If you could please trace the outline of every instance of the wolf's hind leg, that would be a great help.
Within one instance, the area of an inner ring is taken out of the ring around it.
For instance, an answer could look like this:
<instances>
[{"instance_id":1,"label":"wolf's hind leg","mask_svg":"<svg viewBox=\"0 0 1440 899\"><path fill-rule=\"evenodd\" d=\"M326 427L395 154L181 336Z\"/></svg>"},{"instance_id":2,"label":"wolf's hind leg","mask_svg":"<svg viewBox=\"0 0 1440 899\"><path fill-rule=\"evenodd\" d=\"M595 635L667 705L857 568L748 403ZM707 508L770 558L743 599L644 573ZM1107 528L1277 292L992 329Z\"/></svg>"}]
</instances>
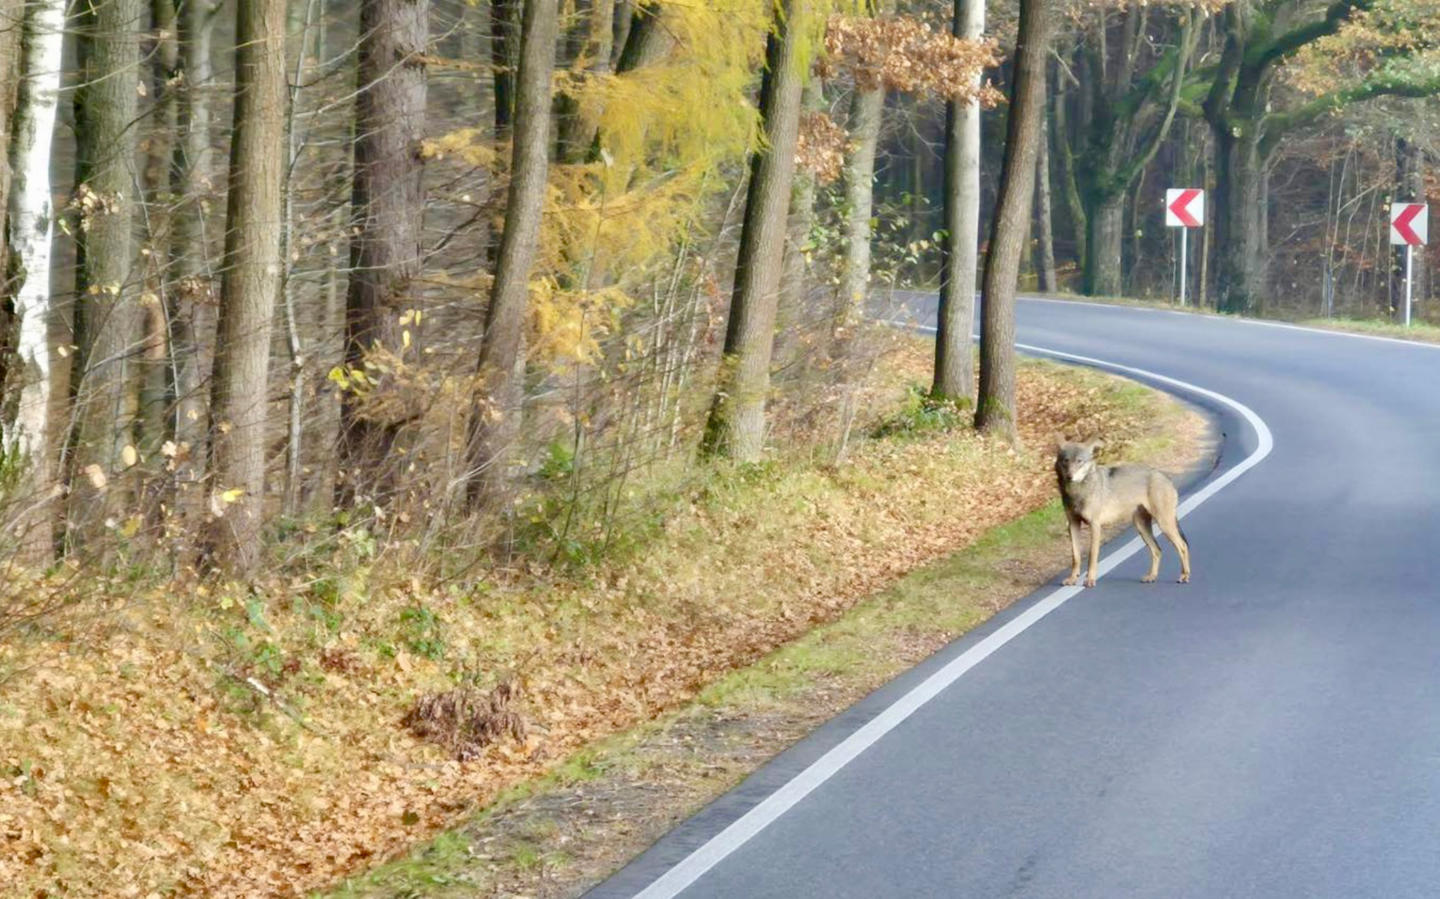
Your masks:
<instances>
[{"instance_id":1,"label":"wolf's hind leg","mask_svg":"<svg viewBox=\"0 0 1440 899\"><path fill-rule=\"evenodd\" d=\"M1136 529L1149 550L1151 559L1151 564L1148 572L1141 580L1145 583L1153 583L1157 578L1162 555L1161 550L1152 530L1152 516L1143 508L1136 508L1133 518Z\"/></svg>"}]
</instances>

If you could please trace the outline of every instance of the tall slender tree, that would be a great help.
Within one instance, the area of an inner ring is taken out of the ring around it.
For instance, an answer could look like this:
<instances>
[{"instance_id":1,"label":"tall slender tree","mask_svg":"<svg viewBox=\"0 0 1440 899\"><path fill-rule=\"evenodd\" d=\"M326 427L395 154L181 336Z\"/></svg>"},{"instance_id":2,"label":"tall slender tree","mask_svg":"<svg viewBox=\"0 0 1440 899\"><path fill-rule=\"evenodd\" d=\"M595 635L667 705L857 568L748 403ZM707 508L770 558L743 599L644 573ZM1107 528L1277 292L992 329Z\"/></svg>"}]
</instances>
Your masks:
<instances>
[{"instance_id":1,"label":"tall slender tree","mask_svg":"<svg viewBox=\"0 0 1440 899\"><path fill-rule=\"evenodd\" d=\"M186 0L178 9L177 29L180 67L177 79L176 138L173 143L170 182L174 205L168 247L169 257L161 292L168 326L171 406L170 436L178 448L173 482L180 494L175 507L189 520L204 502L198 485L206 455L207 399L202 383L208 369L200 337L212 320L206 313L213 305L215 282L207 210L213 190L214 166L211 107L216 99L213 94L211 52L217 7L214 0Z\"/></svg>"},{"instance_id":2,"label":"tall slender tree","mask_svg":"<svg viewBox=\"0 0 1440 899\"><path fill-rule=\"evenodd\" d=\"M1037 155L1036 186L1036 223L1037 233L1036 262L1039 289L1043 292L1052 293L1058 290L1053 235L1052 197L1051 190L1048 114L1042 113L1040 142Z\"/></svg>"},{"instance_id":3,"label":"tall slender tree","mask_svg":"<svg viewBox=\"0 0 1440 899\"><path fill-rule=\"evenodd\" d=\"M104 520L117 516L126 499L118 481L95 496L98 478L77 475L95 466L110 478L133 463L137 397L133 389L138 367L141 317L133 278L136 257L134 242L137 173L135 164L137 99L140 77L140 39L145 13L144 0L82 0L75 20L79 84L74 95L76 146L76 204L78 208L75 328L78 349L71 379L75 425L71 440L69 532L72 537L90 536Z\"/></svg>"},{"instance_id":4,"label":"tall slender tree","mask_svg":"<svg viewBox=\"0 0 1440 899\"><path fill-rule=\"evenodd\" d=\"M1044 105L1044 69L1051 36L1051 0L1021 0L1013 81L1010 98L1007 134L995 217L992 222L982 290L979 398L974 423L980 431L996 434L1012 442L1018 439L1015 421L1015 297L1019 264L1029 231L1036 164Z\"/></svg>"},{"instance_id":5,"label":"tall slender tree","mask_svg":"<svg viewBox=\"0 0 1440 899\"><path fill-rule=\"evenodd\" d=\"M419 145L425 134L426 74L423 58L428 36L429 0L364 0L360 6L360 42L358 56L352 208L354 219L346 319L345 357L348 367L363 368L367 354L380 349L399 359L408 351L407 328L400 323L403 313L417 302L412 287L422 268L421 233L424 210L423 163ZM342 405L340 503L347 506L359 493L384 503L393 489L393 479L384 471L404 417L398 409L378 419L375 405L367 408L362 396L347 392ZM377 390L387 389L385 367L378 367L367 381Z\"/></svg>"},{"instance_id":6,"label":"tall slender tree","mask_svg":"<svg viewBox=\"0 0 1440 899\"><path fill-rule=\"evenodd\" d=\"M168 436L167 397L172 355L164 303L166 271L170 258L173 218L171 170L178 131L178 90L181 71L178 8L174 0L150 0L151 46L148 53L150 94L154 102L147 114L148 130L144 140L144 166L142 172L145 197L144 224L142 318L143 345L139 401L141 453L155 453Z\"/></svg>"},{"instance_id":7,"label":"tall slender tree","mask_svg":"<svg viewBox=\"0 0 1440 899\"><path fill-rule=\"evenodd\" d=\"M871 270L871 223L873 215L874 181L876 153L884 119L885 91L883 84L870 84L857 81L851 100L849 124L851 143L844 174L847 211L842 291L842 306L838 324L844 329L862 312L868 296Z\"/></svg>"},{"instance_id":8,"label":"tall slender tree","mask_svg":"<svg viewBox=\"0 0 1440 899\"><path fill-rule=\"evenodd\" d=\"M471 506L477 507L504 497L509 484L509 455L520 432L523 394L523 330L529 303L529 283L541 221L549 165L551 88L557 27L557 0L525 0L520 41L520 58L516 89L511 175L503 233L498 249L495 274L477 368L482 394L472 410L469 437L470 476L467 491Z\"/></svg>"},{"instance_id":9,"label":"tall slender tree","mask_svg":"<svg viewBox=\"0 0 1440 899\"><path fill-rule=\"evenodd\" d=\"M285 29L287 0L238 0L236 8L235 96L223 275L210 408L212 509L215 514L206 551L213 565L242 576L253 572L260 559L265 483L267 399L272 319L281 283L284 212L282 189L286 161L285 118L287 99Z\"/></svg>"},{"instance_id":10,"label":"tall slender tree","mask_svg":"<svg viewBox=\"0 0 1440 899\"><path fill-rule=\"evenodd\" d=\"M494 119L495 134L499 139L508 136L515 112L515 91L521 34L521 11L524 0L491 0L490 9L491 44L491 57L493 69Z\"/></svg>"},{"instance_id":11,"label":"tall slender tree","mask_svg":"<svg viewBox=\"0 0 1440 899\"><path fill-rule=\"evenodd\" d=\"M9 157L14 111L20 75L20 48L25 4L20 0L0 0L0 234L8 237L7 222L11 178ZM10 345L8 326L10 317L7 303L3 302L8 269L7 261L9 252L8 240L0 240L0 384L4 384L5 368L4 357Z\"/></svg>"},{"instance_id":12,"label":"tall slender tree","mask_svg":"<svg viewBox=\"0 0 1440 899\"><path fill-rule=\"evenodd\" d=\"M944 239L941 248L940 298L937 326L935 371L931 394L937 398L969 402L975 395L972 343L978 251L980 191L980 100L978 90L982 73L974 74L974 97L948 100L946 107L943 216L945 224ZM956 37L979 41L985 28L985 0L954 0L952 32Z\"/></svg>"},{"instance_id":13,"label":"tall slender tree","mask_svg":"<svg viewBox=\"0 0 1440 899\"><path fill-rule=\"evenodd\" d=\"M748 190L720 378L707 423L703 446L707 454L728 456L740 462L758 462L763 449L766 402L770 387L770 365L774 341L774 329L804 81L799 44L811 15L810 0L784 0L776 5L776 21L767 41L766 64L759 101L766 143L752 155Z\"/></svg>"},{"instance_id":14,"label":"tall slender tree","mask_svg":"<svg viewBox=\"0 0 1440 899\"><path fill-rule=\"evenodd\" d=\"M16 522L17 533L11 535L26 557L43 560L51 543L50 510L46 502L52 480L49 415L52 381L48 326L52 314L51 261L54 212L50 176L51 155L61 79L65 0L26 3L22 24L20 73L9 160L14 172L9 197L6 240L11 254L3 282L7 287L4 298L18 321L14 325L14 364L7 366L0 393L6 399L0 406L0 449L13 452L26 462L18 498L31 509Z\"/></svg>"}]
</instances>

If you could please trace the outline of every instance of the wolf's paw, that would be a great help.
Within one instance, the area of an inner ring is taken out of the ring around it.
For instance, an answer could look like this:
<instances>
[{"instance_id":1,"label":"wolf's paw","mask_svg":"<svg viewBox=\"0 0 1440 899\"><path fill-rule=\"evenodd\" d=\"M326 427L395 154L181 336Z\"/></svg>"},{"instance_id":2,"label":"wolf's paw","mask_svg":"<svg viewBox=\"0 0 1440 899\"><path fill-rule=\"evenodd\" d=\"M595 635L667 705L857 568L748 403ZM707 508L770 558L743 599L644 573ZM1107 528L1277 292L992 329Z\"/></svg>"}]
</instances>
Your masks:
<instances>
[{"instance_id":1,"label":"wolf's paw","mask_svg":"<svg viewBox=\"0 0 1440 899\"><path fill-rule=\"evenodd\" d=\"M1088 588L1096 586L1096 579L1092 576L1088 576L1084 581L1084 586Z\"/></svg>"},{"instance_id":2,"label":"wolf's paw","mask_svg":"<svg viewBox=\"0 0 1440 899\"><path fill-rule=\"evenodd\" d=\"M1186 584L1190 582L1190 573L1182 573L1178 579L1176 583Z\"/></svg>"},{"instance_id":3,"label":"wolf's paw","mask_svg":"<svg viewBox=\"0 0 1440 899\"><path fill-rule=\"evenodd\" d=\"M1077 583L1078 578L1077 575L1070 575L1063 580L1062 584L1066 586L1071 586Z\"/></svg>"},{"instance_id":4,"label":"wolf's paw","mask_svg":"<svg viewBox=\"0 0 1440 899\"><path fill-rule=\"evenodd\" d=\"M1158 577L1155 574L1149 574L1141 578L1141 583L1154 583Z\"/></svg>"}]
</instances>

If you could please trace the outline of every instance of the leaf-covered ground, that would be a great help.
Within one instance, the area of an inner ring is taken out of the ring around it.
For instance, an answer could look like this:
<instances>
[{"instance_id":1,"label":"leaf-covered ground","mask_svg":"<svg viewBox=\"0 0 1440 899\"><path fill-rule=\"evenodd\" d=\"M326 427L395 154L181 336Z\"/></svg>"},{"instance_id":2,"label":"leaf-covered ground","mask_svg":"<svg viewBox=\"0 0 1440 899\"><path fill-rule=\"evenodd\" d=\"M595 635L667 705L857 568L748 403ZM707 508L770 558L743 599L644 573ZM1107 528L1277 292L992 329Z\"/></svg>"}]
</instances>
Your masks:
<instances>
[{"instance_id":1,"label":"leaf-covered ground","mask_svg":"<svg viewBox=\"0 0 1440 899\"><path fill-rule=\"evenodd\" d=\"M1049 434L1102 435L1119 454L1143 457L1155 447L1154 421L1173 414L1173 403L1132 384L1041 363L1021 367L1021 431L1029 451L1016 452L967 431L926 430L856 443L843 466L778 463L705 481L675 497L652 540L626 558L568 577L545 571L499 572L480 589L461 591L360 568L330 579L275 583L252 593L185 587L114 590L123 600L78 603L40 630L0 648L0 887L8 895L296 895L375 864L471 815L505 790L556 767L587 745L679 706L722 677L840 615L911 570L964 548L988 529L1041 507L1054 492L1045 451ZM519 691L506 708L524 719L465 762L401 726L418 696L463 685L490 691L499 683ZM902 408L908 382L923 378L928 346L918 340L884 361L865 399L867 430ZM925 421L913 408L901 420Z\"/></svg>"}]
</instances>

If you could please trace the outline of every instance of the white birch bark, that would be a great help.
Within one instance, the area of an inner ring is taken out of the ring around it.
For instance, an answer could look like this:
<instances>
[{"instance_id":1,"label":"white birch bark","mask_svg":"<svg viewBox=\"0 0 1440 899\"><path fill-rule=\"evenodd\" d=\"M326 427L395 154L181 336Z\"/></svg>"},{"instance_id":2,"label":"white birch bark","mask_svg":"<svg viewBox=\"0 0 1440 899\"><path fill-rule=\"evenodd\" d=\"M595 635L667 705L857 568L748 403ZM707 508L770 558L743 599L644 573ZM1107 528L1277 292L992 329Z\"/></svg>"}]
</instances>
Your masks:
<instances>
[{"instance_id":1,"label":"white birch bark","mask_svg":"<svg viewBox=\"0 0 1440 899\"><path fill-rule=\"evenodd\" d=\"M27 459L33 487L48 487L47 435L51 377L47 327L51 312L50 274L54 209L49 172L62 66L62 43L65 13L63 0L36 0L26 6L22 42L22 72L14 124L13 161L15 167L9 221L9 240L16 267L14 310L18 320L17 339L18 407L4 436L5 443Z\"/></svg>"}]
</instances>

